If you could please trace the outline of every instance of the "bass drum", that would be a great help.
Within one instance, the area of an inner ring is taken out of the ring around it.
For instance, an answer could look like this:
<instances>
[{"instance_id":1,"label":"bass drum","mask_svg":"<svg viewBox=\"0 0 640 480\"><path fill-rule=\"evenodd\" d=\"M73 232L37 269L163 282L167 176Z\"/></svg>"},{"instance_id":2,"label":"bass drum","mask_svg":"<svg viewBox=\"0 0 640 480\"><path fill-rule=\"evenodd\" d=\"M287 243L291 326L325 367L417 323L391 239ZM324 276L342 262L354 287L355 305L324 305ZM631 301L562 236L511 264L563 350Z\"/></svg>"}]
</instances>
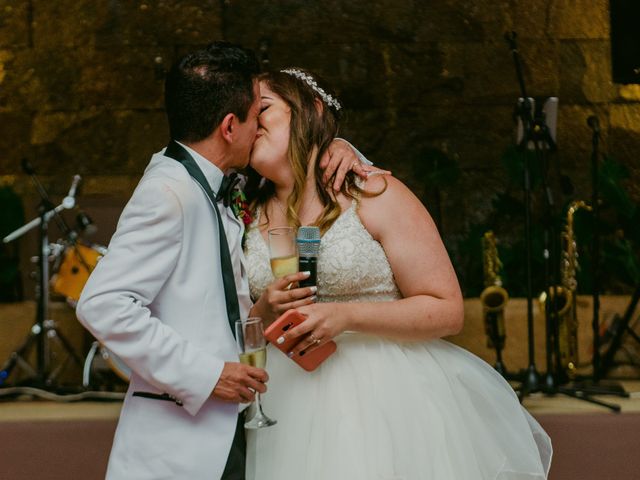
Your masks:
<instances>
[{"instance_id":1,"label":"bass drum","mask_svg":"<svg viewBox=\"0 0 640 480\"><path fill-rule=\"evenodd\" d=\"M94 387L106 381L108 376L104 373L113 373L123 382L128 383L131 375L131 370L124 362L103 345L96 341L92 345L92 346L85 360L83 372L83 388Z\"/></svg>"}]
</instances>

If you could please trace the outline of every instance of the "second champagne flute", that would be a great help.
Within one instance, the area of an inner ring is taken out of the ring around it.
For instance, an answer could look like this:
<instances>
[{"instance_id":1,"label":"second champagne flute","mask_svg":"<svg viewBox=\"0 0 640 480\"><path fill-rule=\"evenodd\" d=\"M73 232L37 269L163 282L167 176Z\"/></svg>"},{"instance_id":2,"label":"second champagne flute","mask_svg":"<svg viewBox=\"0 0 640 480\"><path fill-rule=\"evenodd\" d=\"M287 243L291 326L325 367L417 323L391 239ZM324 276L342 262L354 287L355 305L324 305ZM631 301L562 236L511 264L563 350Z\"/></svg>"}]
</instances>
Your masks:
<instances>
[{"instance_id":1,"label":"second champagne flute","mask_svg":"<svg viewBox=\"0 0 640 480\"><path fill-rule=\"evenodd\" d=\"M258 317L250 317L245 320L237 320L235 324L236 338L241 363L252 366L264 369L266 366L266 340L264 335L262 319ZM271 419L265 415L262 409L260 393L256 392L255 399L255 413L252 418L246 421L245 428L254 429L275 425L278 421Z\"/></svg>"}]
</instances>

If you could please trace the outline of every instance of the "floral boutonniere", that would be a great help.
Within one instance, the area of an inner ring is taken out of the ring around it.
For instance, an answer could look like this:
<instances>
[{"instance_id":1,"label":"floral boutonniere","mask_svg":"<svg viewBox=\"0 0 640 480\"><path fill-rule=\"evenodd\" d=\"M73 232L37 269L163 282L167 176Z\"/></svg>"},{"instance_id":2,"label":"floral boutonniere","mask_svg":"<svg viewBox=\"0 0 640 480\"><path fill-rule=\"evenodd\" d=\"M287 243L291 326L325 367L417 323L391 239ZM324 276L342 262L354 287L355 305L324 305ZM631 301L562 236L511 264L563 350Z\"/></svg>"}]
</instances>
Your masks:
<instances>
[{"instance_id":1,"label":"floral boutonniere","mask_svg":"<svg viewBox=\"0 0 640 480\"><path fill-rule=\"evenodd\" d=\"M245 194L241 188L236 188L231 195L231 206L234 214L237 218L241 220L246 227L251 224L253 220L247 201Z\"/></svg>"}]
</instances>

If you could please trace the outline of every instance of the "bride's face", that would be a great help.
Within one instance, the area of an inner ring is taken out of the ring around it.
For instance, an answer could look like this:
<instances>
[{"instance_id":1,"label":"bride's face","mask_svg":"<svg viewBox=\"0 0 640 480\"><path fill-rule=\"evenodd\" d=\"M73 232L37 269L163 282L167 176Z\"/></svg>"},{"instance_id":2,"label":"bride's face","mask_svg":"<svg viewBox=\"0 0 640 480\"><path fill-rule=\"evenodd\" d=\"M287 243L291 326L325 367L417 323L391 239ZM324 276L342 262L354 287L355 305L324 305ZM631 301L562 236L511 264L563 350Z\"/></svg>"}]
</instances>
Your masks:
<instances>
[{"instance_id":1,"label":"bride's face","mask_svg":"<svg viewBox=\"0 0 640 480\"><path fill-rule=\"evenodd\" d=\"M262 176L277 183L293 175L287 157L290 134L290 126L291 112L289 106L264 83L260 81L261 107L261 112L258 119L258 130L251 156L250 165Z\"/></svg>"}]
</instances>

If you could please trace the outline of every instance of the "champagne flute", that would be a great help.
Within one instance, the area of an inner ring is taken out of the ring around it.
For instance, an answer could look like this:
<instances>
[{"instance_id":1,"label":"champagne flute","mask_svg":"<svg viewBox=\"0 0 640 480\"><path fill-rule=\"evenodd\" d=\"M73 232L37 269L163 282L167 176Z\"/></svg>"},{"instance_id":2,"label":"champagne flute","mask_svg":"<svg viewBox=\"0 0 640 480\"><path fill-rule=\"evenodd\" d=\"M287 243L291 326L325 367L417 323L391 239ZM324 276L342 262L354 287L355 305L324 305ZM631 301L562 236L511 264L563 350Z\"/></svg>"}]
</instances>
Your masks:
<instances>
[{"instance_id":1,"label":"champagne flute","mask_svg":"<svg viewBox=\"0 0 640 480\"><path fill-rule=\"evenodd\" d=\"M272 271L275 278L281 278L287 275L298 272L298 254L295 230L293 227L280 227L268 229L269 248L270 262Z\"/></svg>"},{"instance_id":2,"label":"champagne flute","mask_svg":"<svg viewBox=\"0 0 640 480\"><path fill-rule=\"evenodd\" d=\"M264 335L262 319L259 317L250 317L245 320L237 320L235 323L236 339L239 351L240 362L244 364L264 369L266 365L266 340ZM264 415L260 401L260 393L256 392L255 402L256 406L256 411L252 418L247 421L244 426L249 429L256 429L274 425L278 422Z\"/></svg>"}]
</instances>

